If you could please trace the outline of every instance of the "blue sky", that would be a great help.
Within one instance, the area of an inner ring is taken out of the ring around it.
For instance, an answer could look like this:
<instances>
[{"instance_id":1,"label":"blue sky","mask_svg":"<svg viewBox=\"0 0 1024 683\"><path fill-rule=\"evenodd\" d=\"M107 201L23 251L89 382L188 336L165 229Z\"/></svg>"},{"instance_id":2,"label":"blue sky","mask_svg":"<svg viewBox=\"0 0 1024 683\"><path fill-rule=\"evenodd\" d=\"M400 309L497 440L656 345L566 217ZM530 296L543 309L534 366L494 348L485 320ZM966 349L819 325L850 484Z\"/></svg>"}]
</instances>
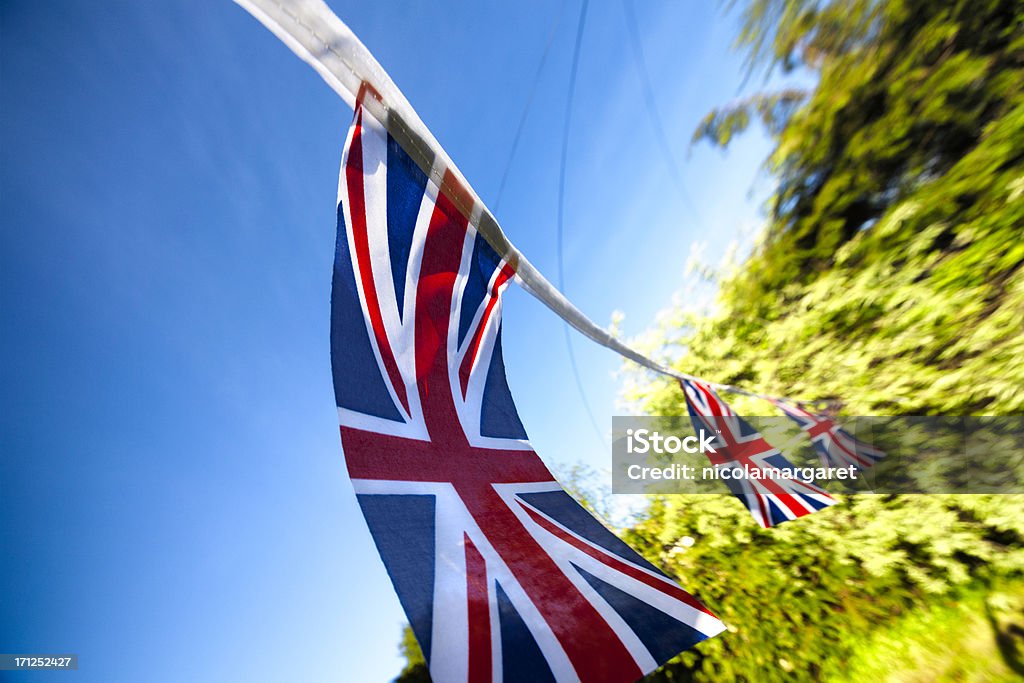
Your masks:
<instances>
[{"instance_id":1,"label":"blue sky","mask_svg":"<svg viewBox=\"0 0 1024 683\"><path fill-rule=\"evenodd\" d=\"M77 652L78 673L20 675L10 680L159 681L389 681L402 666L396 646L404 619L343 472L329 365L328 316L338 162L351 113L320 79L244 11L228 2L188 2L4 2L0 7L0 368L0 652ZM700 146L687 156L689 134L707 109L737 97L743 65L729 49L735 25L708 3L655 0L635 5L658 105L696 212L676 194L647 116L619 2L591 4L582 51L567 178L565 263L568 295L600 324L622 309L628 335L643 331L681 286L690 244L706 240L713 261L739 229L756 224L766 185L757 168L769 148L759 133L745 138L726 155ZM550 279L556 275L555 226L560 135L578 3L429 3L417 2L331 2L388 71L485 201L493 202L544 44L564 9L497 217L510 237ZM528 295L513 288L506 297L504 345L510 385L537 451L550 465L607 468L610 456L591 426L569 369L560 320ZM590 406L601 424L610 426L617 390L618 357L577 336L574 342Z\"/></svg>"}]
</instances>

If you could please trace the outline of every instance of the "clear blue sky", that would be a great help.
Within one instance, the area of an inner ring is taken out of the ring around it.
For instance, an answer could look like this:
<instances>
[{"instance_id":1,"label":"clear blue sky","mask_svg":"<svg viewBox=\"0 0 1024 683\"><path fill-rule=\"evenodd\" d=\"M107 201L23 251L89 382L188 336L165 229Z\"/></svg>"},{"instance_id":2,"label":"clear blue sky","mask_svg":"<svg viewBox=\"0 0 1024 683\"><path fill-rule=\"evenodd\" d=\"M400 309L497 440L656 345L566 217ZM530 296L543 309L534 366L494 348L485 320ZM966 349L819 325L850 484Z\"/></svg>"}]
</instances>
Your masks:
<instances>
[{"instance_id":1,"label":"clear blue sky","mask_svg":"<svg viewBox=\"0 0 1024 683\"><path fill-rule=\"evenodd\" d=\"M329 365L328 322L337 168L350 112L322 81L251 17L229 2L5 2L0 5L0 368L0 652L79 653L79 672L9 676L11 680L112 681L384 681L398 673L401 612L343 471ZM627 312L626 333L641 332L680 286L691 242L706 240L715 258L738 229L757 220L759 206L749 193L767 142L755 134L725 155L703 147L686 156L689 133L709 107L737 97L743 69L729 49L735 26L708 2L645 0L635 6L660 110L699 216L678 198L655 142L626 37L621 3L593 2L584 40L568 171L566 255L568 294L603 325L616 308ZM493 201L544 44L560 10L558 3L335 2L333 6L388 70L485 201ZM507 294L504 342L510 384L536 449L549 464L607 467L610 457L591 427L570 374L560 321L521 290ZM568 0L498 215L507 233L540 269L554 279L556 194L564 97L579 3ZM611 425L618 357L578 337L574 340L588 396L598 421Z\"/></svg>"}]
</instances>

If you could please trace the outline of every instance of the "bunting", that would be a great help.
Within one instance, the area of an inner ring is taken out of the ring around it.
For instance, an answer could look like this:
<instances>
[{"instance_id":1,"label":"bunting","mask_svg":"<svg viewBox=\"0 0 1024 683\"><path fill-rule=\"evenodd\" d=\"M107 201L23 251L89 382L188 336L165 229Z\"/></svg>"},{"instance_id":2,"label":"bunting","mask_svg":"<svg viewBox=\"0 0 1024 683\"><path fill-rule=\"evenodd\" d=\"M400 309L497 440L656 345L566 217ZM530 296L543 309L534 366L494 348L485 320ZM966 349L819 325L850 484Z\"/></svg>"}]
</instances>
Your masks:
<instances>
[{"instance_id":1,"label":"bunting","mask_svg":"<svg viewBox=\"0 0 1024 683\"><path fill-rule=\"evenodd\" d=\"M379 122L359 104L346 144L339 185L338 232L332 295L331 355L345 461L366 520L435 681L634 681L687 648L722 631L724 626L708 609L614 535L564 491L531 448L506 382L501 343L501 294L516 272L460 213Z\"/></svg>"},{"instance_id":2,"label":"bunting","mask_svg":"<svg viewBox=\"0 0 1024 683\"><path fill-rule=\"evenodd\" d=\"M716 435L712 443L717 452L707 452L709 460L717 468L743 472L744 476L721 477L728 485L732 493L743 502L758 523L766 528L813 513L834 504L835 499L811 481L792 476L773 478L769 473L771 469L791 475L796 468L784 455L772 446L745 420L734 412L707 383L694 380L682 380L681 385L695 430Z\"/></svg>"},{"instance_id":3,"label":"bunting","mask_svg":"<svg viewBox=\"0 0 1024 683\"><path fill-rule=\"evenodd\" d=\"M794 470L793 465L716 394L716 389L769 399L802 426L828 464L868 467L885 454L851 437L830 419L807 412L799 404L682 374L632 349L584 315L521 254L381 66L344 23L320 0L236 0L309 64L356 112L346 143L339 184L337 244L332 292L331 355L343 450L359 503L435 681L633 681L692 645L725 629L709 610L613 534L563 490L531 448L508 389L501 349L501 292L514 280L585 336L644 367L680 380L694 427L716 435L713 466L761 473ZM836 501L811 480L755 476L724 479L764 528L824 509Z\"/></svg>"},{"instance_id":4,"label":"bunting","mask_svg":"<svg viewBox=\"0 0 1024 683\"><path fill-rule=\"evenodd\" d=\"M779 398L769 400L798 424L811 440L826 467L843 467L852 466L859 471L863 471L871 467L885 456L884 452L869 444L852 436L830 417L810 412L799 403Z\"/></svg>"}]
</instances>

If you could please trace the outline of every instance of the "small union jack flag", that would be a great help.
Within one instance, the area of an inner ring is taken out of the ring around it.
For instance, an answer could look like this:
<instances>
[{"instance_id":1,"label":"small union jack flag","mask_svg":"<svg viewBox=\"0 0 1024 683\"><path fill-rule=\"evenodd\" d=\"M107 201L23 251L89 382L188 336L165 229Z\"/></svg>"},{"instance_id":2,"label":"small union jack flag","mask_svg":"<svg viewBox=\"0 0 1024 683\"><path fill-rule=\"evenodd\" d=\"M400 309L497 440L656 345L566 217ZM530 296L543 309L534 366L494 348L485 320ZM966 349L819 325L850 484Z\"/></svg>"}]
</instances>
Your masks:
<instances>
[{"instance_id":1,"label":"small union jack flag","mask_svg":"<svg viewBox=\"0 0 1024 683\"><path fill-rule=\"evenodd\" d=\"M501 345L501 293L516 273L487 242L448 195L437 190L454 180L429 178L373 115L359 105L346 144L339 184L338 229L332 293L332 365L345 459L362 511L435 681L634 681L688 647L723 630L721 622L694 598L608 530L563 490L529 445L506 381Z\"/></svg>"},{"instance_id":2,"label":"small union jack flag","mask_svg":"<svg viewBox=\"0 0 1024 683\"><path fill-rule=\"evenodd\" d=\"M852 436L829 417L809 412L797 403L792 403L779 398L770 401L791 418L808 434L826 467L842 467L853 466L858 470L863 471L872 466L884 457L885 453L871 445Z\"/></svg>"},{"instance_id":3,"label":"small union jack flag","mask_svg":"<svg viewBox=\"0 0 1024 683\"><path fill-rule=\"evenodd\" d=\"M790 461L771 445L748 423L734 412L707 384L692 380L681 380L691 420L696 430L716 435L712 443L716 451L705 453L718 470L751 470L792 472L795 468ZM767 528L820 510L836 502L828 493L813 483L799 478L753 478L749 476L739 477L722 478L735 496L741 500L762 527Z\"/></svg>"}]
</instances>

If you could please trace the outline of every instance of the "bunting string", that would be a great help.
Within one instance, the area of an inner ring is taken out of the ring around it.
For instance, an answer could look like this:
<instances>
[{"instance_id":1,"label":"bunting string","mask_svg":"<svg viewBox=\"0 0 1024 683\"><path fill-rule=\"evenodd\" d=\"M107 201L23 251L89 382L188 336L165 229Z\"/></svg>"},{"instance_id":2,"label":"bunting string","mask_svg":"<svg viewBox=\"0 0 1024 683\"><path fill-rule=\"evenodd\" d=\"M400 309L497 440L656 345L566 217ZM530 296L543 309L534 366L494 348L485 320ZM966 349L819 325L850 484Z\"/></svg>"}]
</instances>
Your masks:
<instances>
[{"instance_id":1,"label":"bunting string","mask_svg":"<svg viewBox=\"0 0 1024 683\"><path fill-rule=\"evenodd\" d=\"M235 0L315 70L351 108L361 105L380 122L423 172L433 179L439 189L514 271L516 281L563 320L592 341L649 370L682 381L698 381L716 390L775 402L778 398L729 384L712 381L675 370L631 348L585 315L526 258L508 239L490 210L468 182L388 74L348 26L321 0Z\"/></svg>"}]
</instances>

